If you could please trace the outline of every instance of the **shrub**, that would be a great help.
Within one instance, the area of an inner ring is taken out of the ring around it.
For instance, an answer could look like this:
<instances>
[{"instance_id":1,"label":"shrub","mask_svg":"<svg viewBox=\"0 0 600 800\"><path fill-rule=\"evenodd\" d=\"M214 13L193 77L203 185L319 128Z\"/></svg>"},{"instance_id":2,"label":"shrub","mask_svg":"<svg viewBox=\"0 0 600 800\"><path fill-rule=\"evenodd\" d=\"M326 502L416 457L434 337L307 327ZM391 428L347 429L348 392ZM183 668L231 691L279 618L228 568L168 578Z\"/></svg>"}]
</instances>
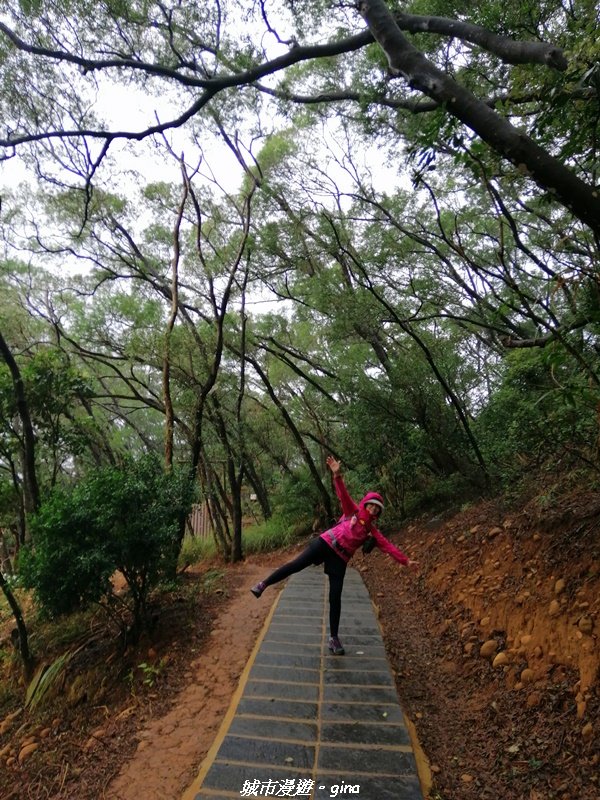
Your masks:
<instances>
[{"instance_id":1,"label":"shrub","mask_svg":"<svg viewBox=\"0 0 600 800\"><path fill-rule=\"evenodd\" d=\"M25 583L32 588L44 609L51 615L67 613L90 603L99 601L111 592L110 577L118 568L125 576L132 595L135 633L147 623L146 601L149 591L166 575L174 573L179 547L179 521L190 505L185 488L185 480L176 473L165 473L156 459L144 458L124 465L97 470L71 489L55 489L45 501L31 525L33 547L26 548L19 561Z\"/></svg>"}]
</instances>

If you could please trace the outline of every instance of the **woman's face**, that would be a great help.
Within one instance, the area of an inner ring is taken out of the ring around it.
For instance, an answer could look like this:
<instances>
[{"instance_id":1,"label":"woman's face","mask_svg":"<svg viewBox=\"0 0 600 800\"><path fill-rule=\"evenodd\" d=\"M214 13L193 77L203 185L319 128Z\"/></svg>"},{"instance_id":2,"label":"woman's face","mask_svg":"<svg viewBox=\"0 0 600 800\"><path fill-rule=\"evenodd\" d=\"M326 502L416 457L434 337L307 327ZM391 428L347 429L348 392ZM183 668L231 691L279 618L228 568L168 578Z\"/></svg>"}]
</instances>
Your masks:
<instances>
[{"instance_id":1,"label":"woman's face","mask_svg":"<svg viewBox=\"0 0 600 800\"><path fill-rule=\"evenodd\" d=\"M381 511L381 507L374 503L366 503L365 506L366 510L371 514L371 516L376 518L380 515Z\"/></svg>"}]
</instances>

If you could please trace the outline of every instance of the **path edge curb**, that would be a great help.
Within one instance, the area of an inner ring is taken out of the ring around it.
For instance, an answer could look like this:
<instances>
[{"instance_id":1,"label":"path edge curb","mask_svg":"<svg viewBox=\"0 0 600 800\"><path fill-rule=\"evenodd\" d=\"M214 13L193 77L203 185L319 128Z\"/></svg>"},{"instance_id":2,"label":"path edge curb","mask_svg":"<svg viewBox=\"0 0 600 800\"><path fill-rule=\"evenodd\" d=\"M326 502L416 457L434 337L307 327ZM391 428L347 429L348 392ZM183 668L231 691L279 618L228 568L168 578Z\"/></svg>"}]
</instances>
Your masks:
<instances>
[{"instance_id":1,"label":"path edge curb","mask_svg":"<svg viewBox=\"0 0 600 800\"><path fill-rule=\"evenodd\" d=\"M281 595L280 591L266 617L252 651L240 676L239 680L217 734L212 744L200 765L198 772L192 783L185 790L180 800L193 800L199 792L206 776L215 759L219 749L228 732L243 694L249 675L278 605Z\"/></svg>"}]
</instances>

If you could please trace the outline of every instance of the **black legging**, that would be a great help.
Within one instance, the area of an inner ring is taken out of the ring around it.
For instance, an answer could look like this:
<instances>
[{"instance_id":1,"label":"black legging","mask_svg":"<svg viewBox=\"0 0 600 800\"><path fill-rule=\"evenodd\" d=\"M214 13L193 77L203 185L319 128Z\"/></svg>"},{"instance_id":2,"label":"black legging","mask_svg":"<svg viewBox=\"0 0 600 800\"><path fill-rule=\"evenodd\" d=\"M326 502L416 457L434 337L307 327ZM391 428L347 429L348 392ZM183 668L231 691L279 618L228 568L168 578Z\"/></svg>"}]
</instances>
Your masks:
<instances>
[{"instance_id":1,"label":"black legging","mask_svg":"<svg viewBox=\"0 0 600 800\"><path fill-rule=\"evenodd\" d=\"M270 586L310 566L325 563L325 571L329 579L330 634L333 637L338 635L341 612L341 598L346 566L345 562L330 548L324 540L319 537L311 542L299 556L278 568L264 580L265 586Z\"/></svg>"}]
</instances>

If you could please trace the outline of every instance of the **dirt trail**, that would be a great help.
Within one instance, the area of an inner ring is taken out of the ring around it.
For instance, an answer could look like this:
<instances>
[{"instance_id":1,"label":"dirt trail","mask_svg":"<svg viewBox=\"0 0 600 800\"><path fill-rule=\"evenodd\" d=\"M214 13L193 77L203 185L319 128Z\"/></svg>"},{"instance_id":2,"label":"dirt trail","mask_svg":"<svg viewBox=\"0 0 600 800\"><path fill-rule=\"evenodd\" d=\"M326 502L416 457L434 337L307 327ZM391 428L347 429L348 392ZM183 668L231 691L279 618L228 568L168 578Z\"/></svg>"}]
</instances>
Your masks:
<instances>
[{"instance_id":1,"label":"dirt trail","mask_svg":"<svg viewBox=\"0 0 600 800\"><path fill-rule=\"evenodd\" d=\"M139 743L133 757L124 764L119 774L109 785L102 796L106 800L177 800L193 780L201 762L213 742L236 686L276 594L256 602L249 592L249 588L264 576L265 567L247 563L239 575L240 579L232 598L218 618L203 654L190 663L185 676L189 681L188 685L175 699L169 712L137 732Z\"/></svg>"}]
</instances>

